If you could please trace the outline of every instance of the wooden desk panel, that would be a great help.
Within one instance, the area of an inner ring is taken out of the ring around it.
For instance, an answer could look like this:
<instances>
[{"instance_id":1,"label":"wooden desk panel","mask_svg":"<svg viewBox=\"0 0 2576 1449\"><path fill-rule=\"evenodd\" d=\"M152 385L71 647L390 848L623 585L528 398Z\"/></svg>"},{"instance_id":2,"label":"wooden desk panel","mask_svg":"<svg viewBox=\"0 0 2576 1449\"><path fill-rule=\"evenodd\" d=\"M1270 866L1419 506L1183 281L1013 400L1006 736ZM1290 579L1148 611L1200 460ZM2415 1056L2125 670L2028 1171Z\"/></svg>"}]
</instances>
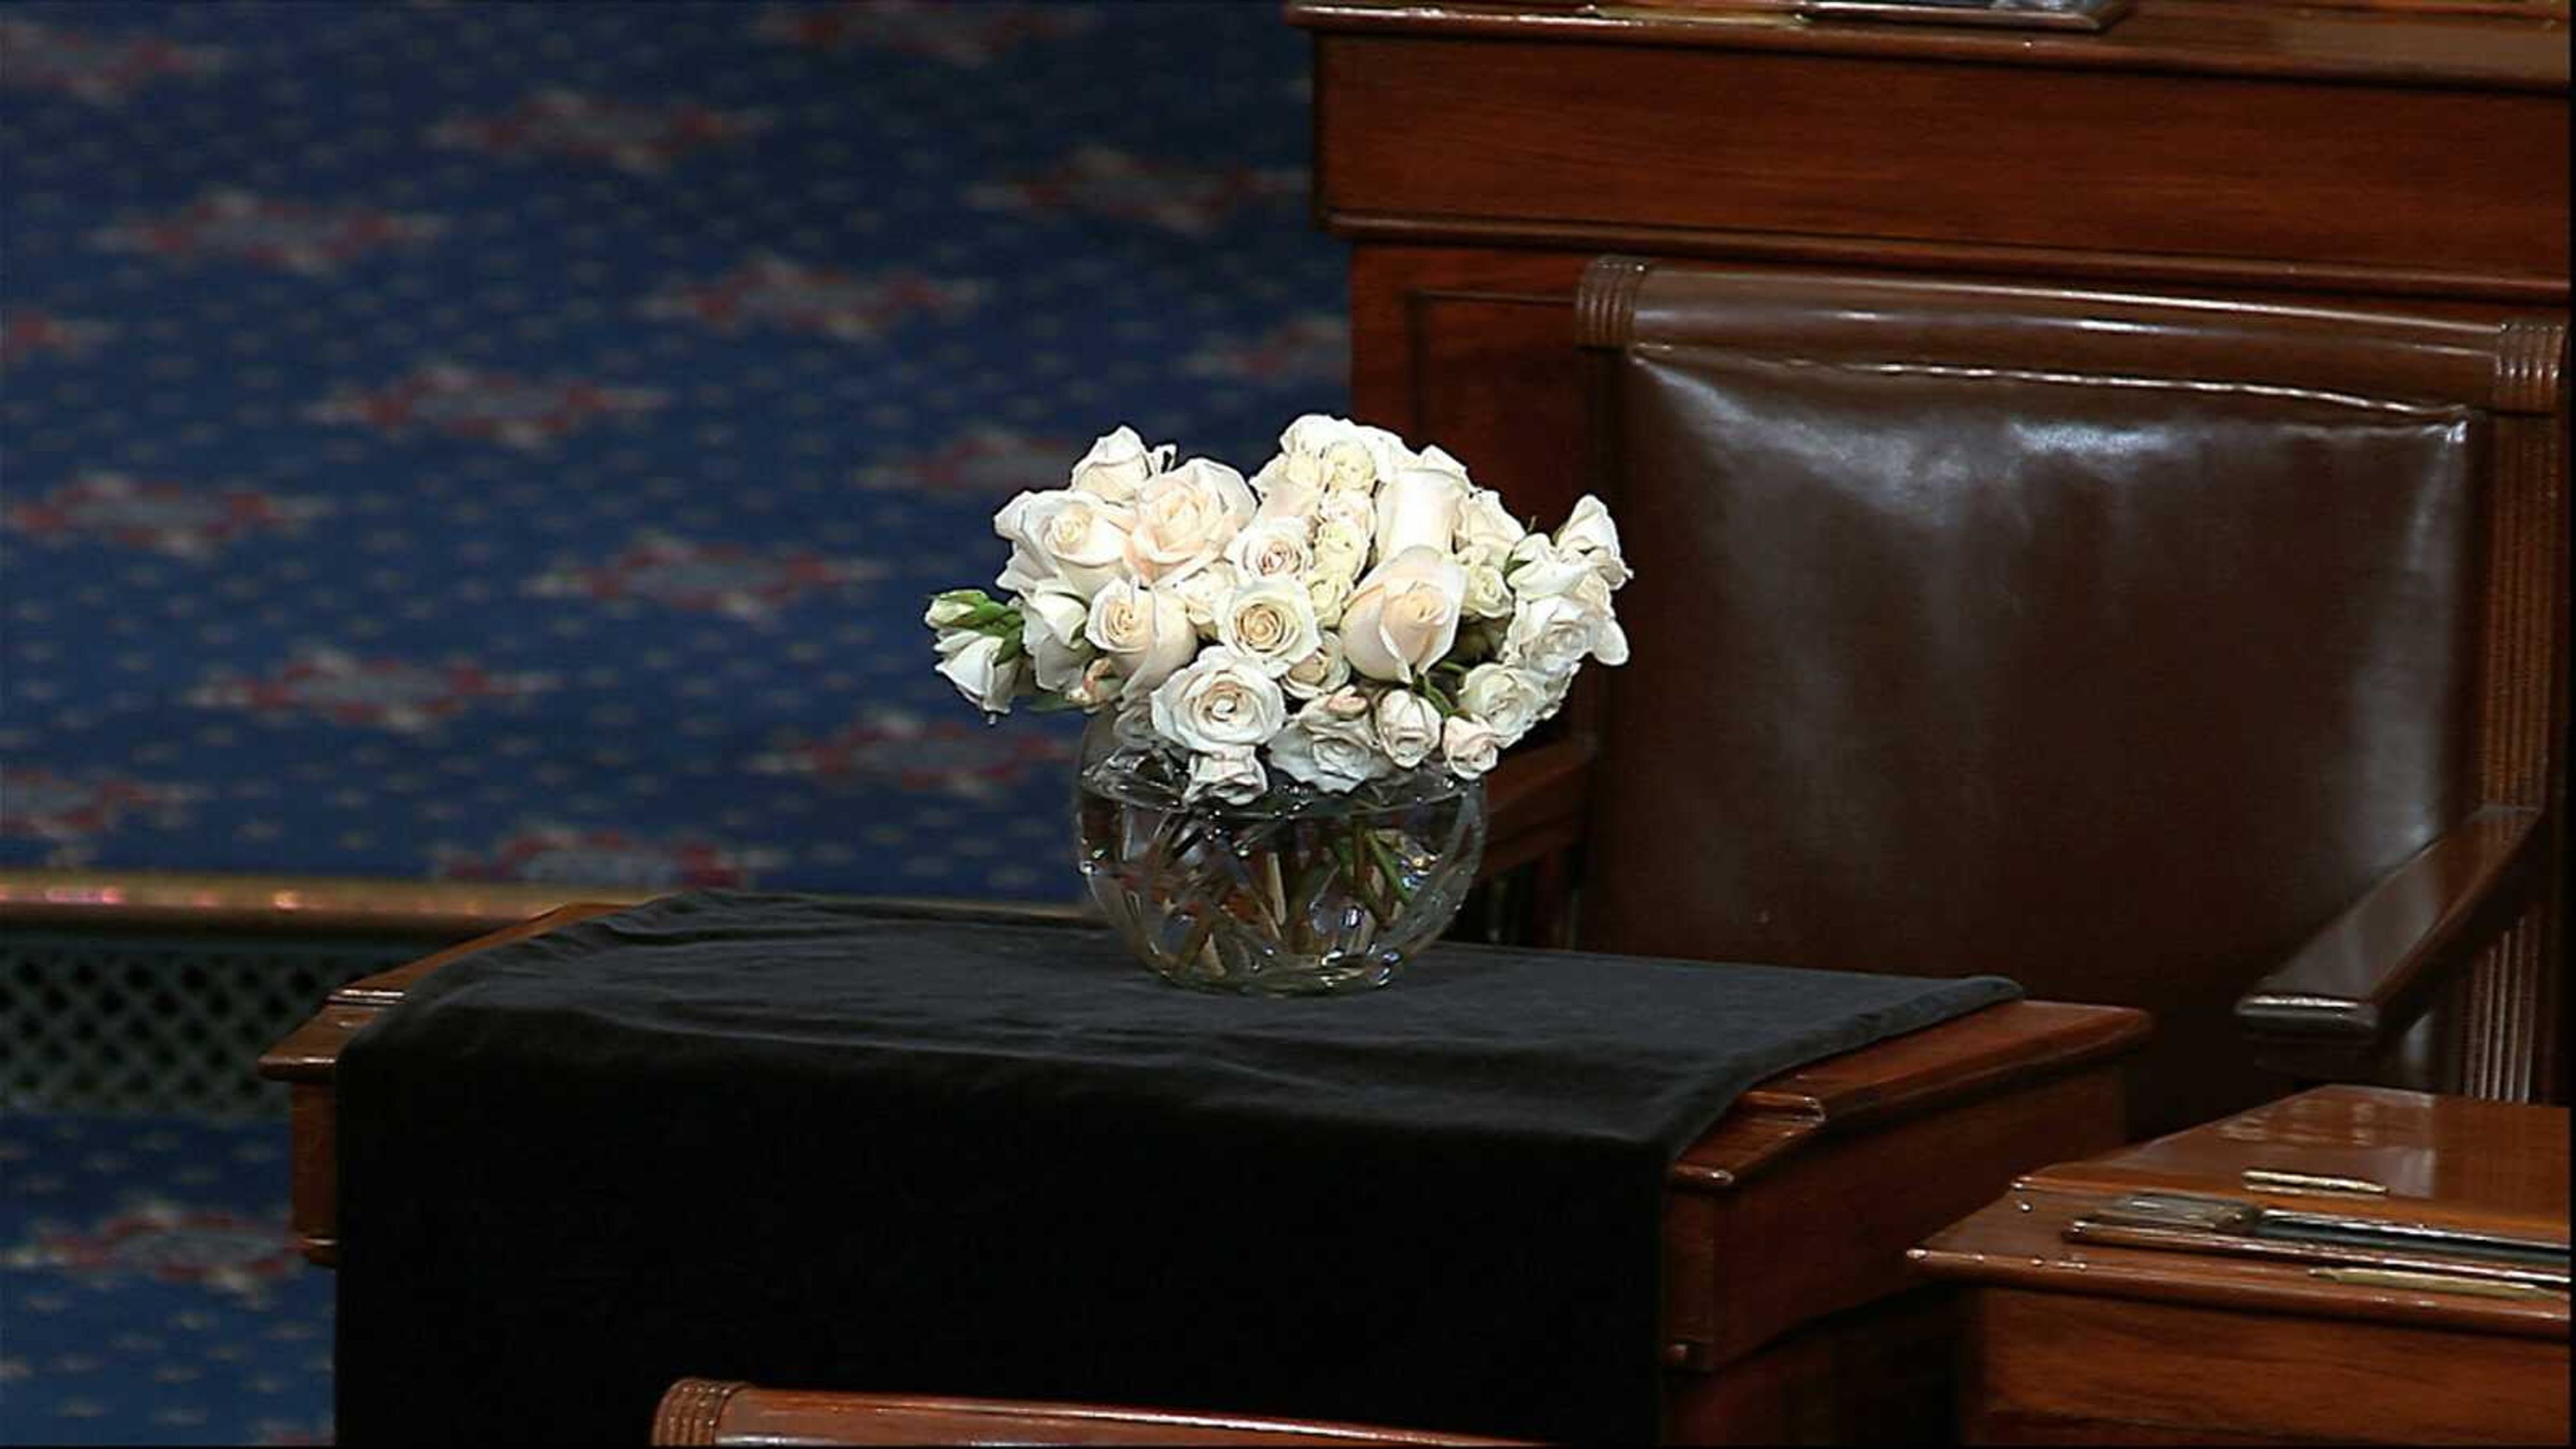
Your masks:
<instances>
[{"instance_id":1,"label":"wooden desk panel","mask_svg":"<svg viewBox=\"0 0 2576 1449\"><path fill-rule=\"evenodd\" d=\"M1755 243L1864 262L1892 253L1958 265L2043 251L2087 253L2058 263L2155 258L2174 273L2260 284L2276 260L2294 259L2357 290L2453 292L2476 288L2534 303L2564 297L2564 95L2488 88L2356 87L2351 82L2235 75L2118 72L2030 64L2020 52L1980 64L1890 44L1885 55L1405 34L1328 34L1318 53L1318 194L1327 227L1367 241L1517 240L1661 253Z\"/></svg>"},{"instance_id":2,"label":"wooden desk panel","mask_svg":"<svg viewBox=\"0 0 2576 1449\"><path fill-rule=\"evenodd\" d=\"M1670 1174L1664 1222L1667 1438L1679 1443L1850 1438L1859 1428L1947 1412L1952 1319L1944 1301L1920 1291L1906 1264L1906 1247L1997 1191L2016 1172L2050 1159L2098 1151L2118 1142L2122 1117L2118 1061L2148 1033L2145 1014L2122 1008L2015 1001L1777 1076L1751 1089L1719 1124L1685 1152ZM293 1086L293 1222L309 1259L329 1266L338 1256L335 1074L339 1050L427 972L466 953L617 909L578 904L340 989L316 1016L262 1057L262 1074ZM1858 1392L1845 1379L1854 1362L1880 1363L1887 1371Z\"/></svg>"}]
</instances>

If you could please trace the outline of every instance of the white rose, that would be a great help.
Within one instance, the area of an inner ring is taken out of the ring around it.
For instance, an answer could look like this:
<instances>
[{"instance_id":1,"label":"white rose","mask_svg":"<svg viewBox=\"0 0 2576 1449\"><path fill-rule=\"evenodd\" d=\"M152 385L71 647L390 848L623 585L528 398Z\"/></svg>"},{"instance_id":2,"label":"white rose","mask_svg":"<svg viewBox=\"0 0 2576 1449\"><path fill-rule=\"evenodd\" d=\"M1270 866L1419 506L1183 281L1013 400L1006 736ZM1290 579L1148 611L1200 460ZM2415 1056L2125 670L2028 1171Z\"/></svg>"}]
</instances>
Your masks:
<instances>
[{"instance_id":1,"label":"white rose","mask_svg":"<svg viewBox=\"0 0 2576 1449\"><path fill-rule=\"evenodd\" d=\"M1106 655L1133 691L1151 690L1192 659L1200 644L1181 600L1169 591L1151 589L1123 579L1107 585L1092 599L1085 626L1085 638Z\"/></svg>"},{"instance_id":2,"label":"white rose","mask_svg":"<svg viewBox=\"0 0 2576 1449\"><path fill-rule=\"evenodd\" d=\"M1070 488L1119 505L1131 504L1143 482L1166 467L1175 449L1170 443L1149 449L1132 428L1124 425L1099 438L1071 471Z\"/></svg>"},{"instance_id":3,"label":"white rose","mask_svg":"<svg viewBox=\"0 0 2576 1449\"><path fill-rule=\"evenodd\" d=\"M1354 586L1350 575L1336 571L1318 571L1307 575L1302 581L1308 592L1311 605L1320 628L1336 628L1342 621L1346 607L1354 591Z\"/></svg>"},{"instance_id":4,"label":"white rose","mask_svg":"<svg viewBox=\"0 0 2576 1449\"><path fill-rule=\"evenodd\" d=\"M1260 500L1255 515L1256 522L1290 519L1311 519L1322 496L1320 464L1312 459L1294 459L1289 454L1276 455L1249 480L1249 486Z\"/></svg>"},{"instance_id":5,"label":"white rose","mask_svg":"<svg viewBox=\"0 0 2576 1449\"><path fill-rule=\"evenodd\" d=\"M943 636L935 643L942 660L936 671L948 679L968 701L989 714L1006 713L1026 674L1027 662L1022 656L1002 657L1007 641L1004 637L959 629Z\"/></svg>"},{"instance_id":6,"label":"white rose","mask_svg":"<svg viewBox=\"0 0 2576 1449\"><path fill-rule=\"evenodd\" d=\"M1268 780L1254 747L1244 746L1210 751L1194 755L1191 760L1189 777L1183 796L1185 804L1210 795L1228 804L1249 804L1268 789Z\"/></svg>"},{"instance_id":7,"label":"white rose","mask_svg":"<svg viewBox=\"0 0 2576 1449\"><path fill-rule=\"evenodd\" d=\"M1255 520L1236 535L1228 547L1226 557L1246 579L1293 578L1304 574L1312 565L1307 522L1301 517L1263 518L1256 514Z\"/></svg>"},{"instance_id":8,"label":"white rose","mask_svg":"<svg viewBox=\"0 0 2576 1449\"><path fill-rule=\"evenodd\" d=\"M1334 575L1346 581L1354 580L1365 568L1368 556L1366 539L1339 522L1327 522L1319 526L1317 541L1312 550L1313 571Z\"/></svg>"},{"instance_id":9,"label":"white rose","mask_svg":"<svg viewBox=\"0 0 2576 1449\"><path fill-rule=\"evenodd\" d=\"M1587 564L1609 589L1621 588L1633 575L1624 561L1617 529L1599 498L1586 493L1575 505L1567 522L1556 532L1555 543L1558 552Z\"/></svg>"},{"instance_id":10,"label":"white rose","mask_svg":"<svg viewBox=\"0 0 2576 1449\"><path fill-rule=\"evenodd\" d=\"M1344 493L1332 493L1321 496L1313 511L1319 526L1338 523L1346 526L1348 534L1365 544L1374 538L1377 513L1375 502L1371 496Z\"/></svg>"},{"instance_id":11,"label":"white rose","mask_svg":"<svg viewBox=\"0 0 2576 1449\"><path fill-rule=\"evenodd\" d=\"M1500 649L1500 662L1550 677L1570 674L1587 654L1613 666L1627 659L1626 638L1608 609L1605 591L1599 599L1585 598L1581 592L1520 598Z\"/></svg>"},{"instance_id":12,"label":"white rose","mask_svg":"<svg viewBox=\"0 0 2576 1449\"><path fill-rule=\"evenodd\" d=\"M1278 457L1279 477L1285 485L1300 491L1303 495L1312 496L1323 492L1326 469L1319 456L1311 454L1282 452Z\"/></svg>"},{"instance_id":13,"label":"white rose","mask_svg":"<svg viewBox=\"0 0 2576 1449\"><path fill-rule=\"evenodd\" d=\"M1436 445L1427 445L1412 461L1412 466L1448 473L1457 479L1472 492L1473 487L1468 478L1466 465Z\"/></svg>"},{"instance_id":14,"label":"white rose","mask_svg":"<svg viewBox=\"0 0 2576 1449\"><path fill-rule=\"evenodd\" d=\"M1624 665L1629 656L1629 647L1623 628L1617 620L1611 597L1612 587L1599 572L1577 586L1571 596L1594 612L1596 619L1596 633L1591 656L1606 666Z\"/></svg>"},{"instance_id":15,"label":"white rose","mask_svg":"<svg viewBox=\"0 0 2576 1449\"><path fill-rule=\"evenodd\" d=\"M1456 527L1456 544L1462 555L1473 549L1490 549L1502 557L1508 557L1511 548L1527 535L1528 529L1503 506L1499 493L1492 490L1478 489L1472 491L1459 512Z\"/></svg>"},{"instance_id":16,"label":"white rose","mask_svg":"<svg viewBox=\"0 0 2576 1449\"><path fill-rule=\"evenodd\" d=\"M1608 666L1628 664L1628 633L1618 625L1618 612L1610 608L1610 589L1602 581L1602 575L1592 575L1592 583L1573 591L1575 596L1591 606L1600 617L1599 631L1592 639L1592 657Z\"/></svg>"},{"instance_id":17,"label":"white rose","mask_svg":"<svg viewBox=\"0 0 2576 1449\"><path fill-rule=\"evenodd\" d=\"M1491 619L1508 618L1513 611L1514 601L1502 568L1486 558L1461 559L1466 571L1466 587L1461 611L1469 617Z\"/></svg>"},{"instance_id":18,"label":"white rose","mask_svg":"<svg viewBox=\"0 0 2576 1449\"><path fill-rule=\"evenodd\" d=\"M1311 548L1312 566L1318 570L1334 572L1354 579L1366 568L1375 534L1375 507L1367 495L1339 493L1326 495L1317 508Z\"/></svg>"},{"instance_id":19,"label":"white rose","mask_svg":"<svg viewBox=\"0 0 2576 1449\"><path fill-rule=\"evenodd\" d=\"M1357 687L1344 687L1313 702L1314 708L1308 712L1316 719L1329 722L1358 732L1358 737L1366 738L1374 711L1373 701L1367 692Z\"/></svg>"},{"instance_id":20,"label":"white rose","mask_svg":"<svg viewBox=\"0 0 2576 1449\"><path fill-rule=\"evenodd\" d=\"M1203 650L1195 661L1161 683L1151 694L1152 722L1158 734L1196 753L1228 748L1259 746L1281 731L1287 720L1286 699L1260 662L1219 644Z\"/></svg>"},{"instance_id":21,"label":"white rose","mask_svg":"<svg viewBox=\"0 0 2576 1449\"><path fill-rule=\"evenodd\" d=\"M1455 641L1466 587L1465 570L1438 550L1415 547L1380 564L1361 584L1343 612L1341 627L1346 655L1358 674L1408 684L1415 672L1443 658Z\"/></svg>"},{"instance_id":22,"label":"white rose","mask_svg":"<svg viewBox=\"0 0 2576 1449\"><path fill-rule=\"evenodd\" d=\"M1178 596L1185 605L1190 622L1202 639L1216 639L1219 616L1240 582L1238 571L1230 562L1220 559L1192 571L1175 582L1166 583L1163 587Z\"/></svg>"},{"instance_id":23,"label":"white rose","mask_svg":"<svg viewBox=\"0 0 2576 1449\"><path fill-rule=\"evenodd\" d=\"M1562 551L1544 534L1529 534L1513 546L1505 569L1512 592L1522 600L1570 593L1595 574L1590 560Z\"/></svg>"},{"instance_id":24,"label":"white rose","mask_svg":"<svg viewBox=\"0 0 2576 1449\"><path fill-rule=\"evenodd\" d=\"M1109 580L1122 575L1129 541L1127 509L1069 489L1019 494L996 515L995 532L1013 543L1013 556L1000 581L1002 587L1027 594L1057 581L1087 599Z\"/></svg>"},{"instance_id":25,"label":"white rose","mask_svg":"<svg viewBox=\"0 0 2576 1449\"><path fill-rule=\"evenodd\" d=\"M1375 540L1381 557L1391 557L1415 548L1427 548L1446 556L1451 552L1459 512L1468 491L1463 475L1443 468L1416 466L1407 468L1376 492Z\"/></svg>"},{"instance_id":26,"label":"white rose","mask_svg":"<svg viewBox=\"0 0 2576 1449\"><path fill-rule=\"evenodd\" d=\"M1547 677L1489 661L1470 670L1460 687L1456 702L1461 712L1490 726L1502 748L1515 744L1551 710L1556 696Z\"/></svg>"},{"instance_id":27,"label":"white rose","mask_svg":"<svg viewBox=\"0 0 2576 1449\"><path fill-rule=\"evenodd\" d=\"M932 597L925 611L923 622L932 629L944 631L989 608L991 603L956 596L961 590Z\"/></svg>"},{"instance_id":28,"label":"white rose","mask_svg":"<svg viewBox=\"0 0 2576 1449\"><path fill-rule=\"evenodd\" d=\"M1375 713L1378 741L1396 767L1409 770L1421 764L1442 743L1442 720L1438 709L1428 700L1403 690L1389 690L1380 697Z\"/></svg>"},{"instance_id":29,"label":"white rose","mask_svg":"<svg viewBox=\"0 0 2576 1449\"><path fill-rule=\"evenodd\" d=\"M1341 690L1350 680L1350 670L1338 634L1324 634L1319 648L1299 661L1280 677L1281 686L1288 696L1295 699L1309 699Z\"/></svg>"},{"instance_id":30,"label":"white rose","mask_svg":"<svg viewBox=\"0 0 2576 1449\"><path fill-rule=\"evenodd\" d=\"M1179 578L1219 558L1233 537L1253 517L1256 503L1239 472L1208 459L1193 459L1177 468L1149 479L1138 492L1134 523L1127 539L1126 560L1137 576L1149 582Z\"/></svg>"},{"instance_id":31,"label":"white rose","mask_svg":"<svg viewBox=\"0 0 2576 1449\"><path fill-rule=\"evenodd\" d=\"M1443 724L1442 751L1447 768L1462 778L1476 778L1490 771L1497 762L1500 746L1493 729L1485 723L1463 716L1452 716Z\"/></svg>"},{"instance_id":32,"label":"white rose","mask_svg":"<svg viewBox=\"0 0 2576 1449\"><path fill-rule=\"evenodd\" d=\"M1093 658L1093 651L1085 636L1089 608L1077 594L1051 587L1023 599L1023 644L1033 665L1036 684L1041 690L1063 693L1074 687Z\"/></svg>"},{"instance_id":33,"label":"white rose","mask_svg":"<svg viewBox=\"0 0 2576 1449\"><path fill-rule=\"evenodd\" d=\"M1297 418L1281 436L1282 452L1312 458L1320 465L1316 481L1329 490L1368 492L1413 461L1413 455L1393 433L1325 415L1311 414Z\"/></svg>"},{"instance_id":34,"label":"white rose","mask_svg":"<svg viewBox=\"0 0 2576 1449\"><path fill-rule=\"evenodd\" d=\"M1267 747L1272 764L1290 776L1315 788L1340 793L1388 773L1390 766L1371 732L1369 700L1357 690L1347 688L1308 702Z\"/></svg>"},{"instance_id":35,"label":"white rose","mask_svg":"<svg viewBox=\"0 0 2576 1449\"><path fill-rule=\"evenodd\" d=\"M1308 593L1297 579L1257 582L1237 588L1218 616L1218 637L1221 643L1253 659L1273 677L1281 676L1320 646L1320 634Z\"/></svg>"}]
</instances>

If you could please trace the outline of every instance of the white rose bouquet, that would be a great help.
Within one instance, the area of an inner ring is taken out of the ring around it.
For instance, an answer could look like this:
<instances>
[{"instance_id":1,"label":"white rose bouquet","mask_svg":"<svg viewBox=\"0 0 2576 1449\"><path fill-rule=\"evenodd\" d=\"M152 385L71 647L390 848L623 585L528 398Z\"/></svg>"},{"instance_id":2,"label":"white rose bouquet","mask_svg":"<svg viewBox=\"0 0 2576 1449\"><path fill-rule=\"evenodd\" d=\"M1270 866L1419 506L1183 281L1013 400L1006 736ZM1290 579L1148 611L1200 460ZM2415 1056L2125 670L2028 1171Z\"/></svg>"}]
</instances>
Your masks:
<instances>
[{"instance_id":1,"label":"white rose bouquet","mask_svg":"<svg viewBox=\"0 0 2576 1449\"><path fill-rule=\"evenodd\" d=\"M938 669L973 703L994 716L1029 698L1042 707L1116 712L1122 739L1167 748L1188 800L1247 805L1285 780L1330 794L1432 767L1471 780L1560 707L1582 662L1623 663L1628 652L1612 597L1631 577L1607 509L1587 495L1552 535L1532 531L1437 446L1415 451L1386 430L1311 414L1286 429L1278 453L1251 477L1204 457L1176 463L1172 445L1149 447L1127 426L1098 439L1060 489L1020 493L994 519L1011 552L993 593L963 588L935 595L924 618L937 635Z\"/></svg>"},{"instance_id":2,"label":"white rose bouquet","mask_svg":"<svg viewBox=\"0 0 2576 1449\"><path fill-rule=\"evenodd\" d=\"M1553 535L1532 532L1448 453L1338 418L1307 415L1288 427L1277 454L1250 478L1212 459L1181 461L1124 426L1096 441L1062 488L1018 494L994 519L1010 550L997 590L951 589L929 602L941 673L990 716L1022 700L1104 716L1087 737L1078 800L1082 867L1096 901L1148 964L1175 981L1236 990L1301 993L1380 985L1449 923L1472 882L1484 835L1481 793L1466 787L1561 705L1582 662L1623 663L1628 647L1611 602L1630 575L1607 511L1587 496Z\"/></svg>"}]
</instances>

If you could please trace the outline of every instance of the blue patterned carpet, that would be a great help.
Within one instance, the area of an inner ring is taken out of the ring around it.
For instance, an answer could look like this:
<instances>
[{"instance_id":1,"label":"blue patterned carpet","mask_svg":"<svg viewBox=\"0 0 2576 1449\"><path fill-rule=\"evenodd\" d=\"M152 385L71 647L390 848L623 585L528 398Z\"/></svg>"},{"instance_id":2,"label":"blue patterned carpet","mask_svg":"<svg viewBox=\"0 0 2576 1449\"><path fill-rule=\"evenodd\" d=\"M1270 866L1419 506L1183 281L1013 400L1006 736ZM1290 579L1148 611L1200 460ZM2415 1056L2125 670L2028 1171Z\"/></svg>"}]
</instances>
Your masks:
<instances>
[{"instance_id":1,"label":"blue patterned carpet","mask_svg":"<svg viewBox=\"0 0 2576 1449\"><path fill-rule=\"evenodd\" d=\"M1307 46L1269 4L95 3L0 6L0 864L1070 898L1064 773L1072 721L1020 719L986 730L930 671L920 596L995 572L992 508L1020 488L1058 486L1093 435L1119 423L1254 467L1291 415L1343 406L1342 252L1306 219ZM0 1440L307 1442L328 1437L328 1280L285 1253L283 1126L20 1116L0 1121Z\"/></svg>"},{"instance_id":2,"label":"blue patterned carpet","mask_svg":"<svg viewBox=\"0 0 2576 1449\"><path fill-rule=\"evenodd\" d=\"M277 1122L218 1125L183 1118L0 1116L0 1443L327 1443L330 1436L331 1283L291 1249L285 1230L285 1127Z\"/></svg>"},{"instance_id":3,"label":"blue patterned carpet","mask_svg":"<svg viewBox=\"0 0 2576 1449\"><path fill-rule=\"evenodd\" d=\"M5 280L0 280L6 609L0 863L1070 898L1064 775L1071 720L980 725L930 671L920 597L997 571L990 511L1021 487L1058 487L1093 435L1118 422L1256 467L1291 415L1342 404L1341 252L1305 215L1306 43L1267 3L1079 5L417 4L11 4L0 17Z\"/></svg>"}]
</instances>

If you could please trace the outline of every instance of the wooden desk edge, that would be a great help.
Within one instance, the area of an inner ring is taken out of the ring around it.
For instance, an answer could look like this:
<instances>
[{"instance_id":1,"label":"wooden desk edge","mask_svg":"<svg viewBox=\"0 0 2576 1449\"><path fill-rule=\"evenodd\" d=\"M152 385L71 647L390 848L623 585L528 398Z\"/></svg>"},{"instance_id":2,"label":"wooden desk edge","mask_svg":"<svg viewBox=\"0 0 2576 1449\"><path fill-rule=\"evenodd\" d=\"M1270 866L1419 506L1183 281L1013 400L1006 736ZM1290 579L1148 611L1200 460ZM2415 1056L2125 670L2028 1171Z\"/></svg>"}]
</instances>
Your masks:
<instances>
[{"instance_id":1,"label":"wooden desk edge","mask_svg":"<svg viewBox=\"0 0 2576 1449\"><path fill-rule=\"evenodd\" d=\"M426 974L460 957L625 908L615 904L583 902L564 905L389 970L352 981L333 991L319 1011L260 1056L257 1069L263 1078L295 1084L328 1084L346 1043L381 1012L401 1000L410 987Z\"/></svg>"},{"instance_id":2,"label":"wooden desk edge","mask_svg":"<svg viewBox=\"0 0 2576 1449\"><path fill-rule=\"evenodd\" d=\"M2009 1227L2030 1213L2022 1203L2055 1197L2089 1203L2097 1194L2032 1186L2025 1180L1996 1201L1907 1253L1920 1274L1969 1287L2172 1303L2207 1309L2352 1319L2561 1340L2569 1336L2568 1304L2446 1297L2416 1290L2367 1288L2313 1281L2295 1266L2097 1246L2070 1251L2062 1241L2017 1244L2012 1252L1962 1247L1999 1223Z\"/></svg>"}]
</instances>

